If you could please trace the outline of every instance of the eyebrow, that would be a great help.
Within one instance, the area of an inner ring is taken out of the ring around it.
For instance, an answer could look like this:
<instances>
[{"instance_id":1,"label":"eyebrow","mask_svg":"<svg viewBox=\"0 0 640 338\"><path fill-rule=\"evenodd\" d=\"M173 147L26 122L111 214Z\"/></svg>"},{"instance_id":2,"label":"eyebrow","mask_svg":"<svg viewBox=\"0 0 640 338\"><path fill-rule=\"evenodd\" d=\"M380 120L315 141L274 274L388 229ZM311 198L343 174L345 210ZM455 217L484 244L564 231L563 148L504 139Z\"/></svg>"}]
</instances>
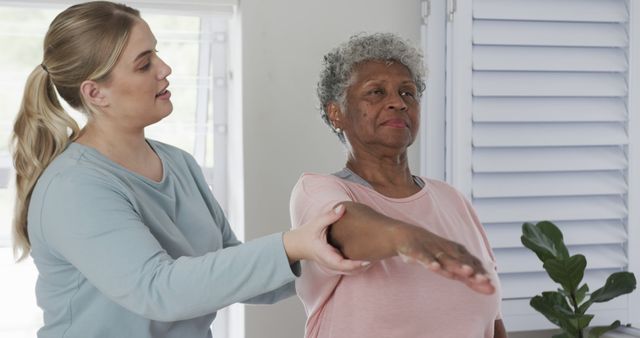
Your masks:
<instances>
[{"instance_id":1,"label":"eyebrow","mask_svg":"<svg viewBox=\"0 0 640 338\"><path fill-rule=\"evenodd\" d=\"M157 45L157 40L154 39L154 48L141 52L143 53L138 54L134 60L134 62L136 62L143 57L147 55L148 55L156 50L155 46Z\"/></svg>"},{"instance_id":2,"label":"eyebrow","mask_svg":"<svg viewBox=\"0 0 640 338\"><path fill-rule=\"evenodd\" d=\"M136 62L143 57L150 54L154 50L147 50L141 53L137 56L136 57L134 60L134 62Z\"/></svg>"},{"instance_id":3,"label":"eyebrow","mask_svg":"<svg viewBox=\"0 0 640 338\"><path fill-rule=\"evenodd\" d=\"M370 79L363 82L364 87L365 86L367 86L371 84L385 83L388 81L386 80ZM412 80L406 80L399 83L402 85L410 84L415 86L417 84Z\"/></svg>"}]
</instances>

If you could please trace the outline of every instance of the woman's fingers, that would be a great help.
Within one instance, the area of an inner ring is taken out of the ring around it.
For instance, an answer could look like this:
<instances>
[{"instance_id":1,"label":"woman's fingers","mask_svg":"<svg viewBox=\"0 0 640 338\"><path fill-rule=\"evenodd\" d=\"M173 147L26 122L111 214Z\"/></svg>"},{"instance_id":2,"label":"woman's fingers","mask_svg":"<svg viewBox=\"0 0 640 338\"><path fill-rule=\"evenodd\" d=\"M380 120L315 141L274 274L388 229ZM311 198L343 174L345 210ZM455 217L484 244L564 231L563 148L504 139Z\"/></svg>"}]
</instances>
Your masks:
<instances>
[{"instance_id":1,"label":"woman's fingers","mask_svg":"<svg viewBox=\"0 0 640 338\"><path fill-rule=\"evenodd\" d=\"M439 238L435 241L416 243L404 248L403 252L399 252L400 257L406 262L417 262L424 266L428 269L446 278L459 281L466 285L474 291L485 294L490 294L495 292L495 288L491 285L491 281L486 275L486 271L478 259L469 253L464 246L447 240L443 238Z\"/></svg>"},{"instance_id":2,"label":"woman's fingers","mask_svg":"<svg viewBox=\"0 0 640 338\"><path fill-rule=\"evenodd\" d=\"M468 265L462 264L452 259L442 263L443 268L439 271L436 272L442 276L462 282L463 284L475 291L484 294L491 294L495 292L495 287L491 284L491 280L484 274L479 273Z\"/></svg>"},{"instance_id":3,"label":"woman's fingers","mask_svg":"<svg viewBox=\"0 0 640 338\"><path fill-rule=\"evenodd\" d=\"M357 260L353 260L345 259L335 248L328 244L326 244L320 249L318 262L327 268L331 270L339 272L345 274L351 274L359 272L367 268L370 262Z\"/></svg>"},{"instance_id":4,"label":"woman's fingers","mask_svg":"<svg viewBox=\"0 0 640 338\"><path fill-rule=\"evenodd\" d=\"M327 243L327 233L328 227L342 217L345 211L344 206L340 204L333 209L299 228L303 228L307 231L304 235L306 243L304 251L308 252L302 257L305 259L310 259L330 270L345 274L350 274L358 272L364 269L370 263L365 261L347 259L334 247Z\"/></svg>"},{"instance_id":5,"label":"woman's fingers","mask_svg":"<svg viewBox=\"0 0 640 338\"><path fill-rule=\"evenodd\" d=\"M313 221L312 221L314 225L321 227L325 229L332 224L341 218L345 211L345 207L341 204L331 210L325 213Z\"/></svg>"}]
</instances>

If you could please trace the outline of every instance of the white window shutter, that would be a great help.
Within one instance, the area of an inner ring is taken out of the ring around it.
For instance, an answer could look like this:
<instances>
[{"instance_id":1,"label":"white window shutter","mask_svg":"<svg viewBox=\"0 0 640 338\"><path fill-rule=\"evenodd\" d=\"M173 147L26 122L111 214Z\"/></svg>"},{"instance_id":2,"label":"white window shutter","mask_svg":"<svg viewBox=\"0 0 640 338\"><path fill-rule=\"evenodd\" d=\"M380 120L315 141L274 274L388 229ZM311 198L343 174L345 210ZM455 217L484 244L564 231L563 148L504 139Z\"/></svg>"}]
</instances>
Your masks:
<instances>
[{"instance_id":1,"label":"white window shutter","mask_svg":"<svg viewBox=\"0 0 640 338\"><path fill-rule=\"evenodd\" d=\"M474 0L458 1L456 11L447 29L450 38L447 48L451 71L446 78L451 91L447 99L447 129L450 134L447 144L447 180L469 196L485 227L496 255L502 283L504 319L509 330L534 330L554 327L528 305L530 297L545 290L554 290L558 287L548 278L536 256L520 243L521 223L551 220L560 227L572 254L583 253L588 262L585 280L592 290L602 286L609 273L628 269L629 123L629 5L627 0ZM629 322L629 298L625 296L589 310L596 315L593 325L608 324L615 319Z\"/></svg>"}]
</instances>

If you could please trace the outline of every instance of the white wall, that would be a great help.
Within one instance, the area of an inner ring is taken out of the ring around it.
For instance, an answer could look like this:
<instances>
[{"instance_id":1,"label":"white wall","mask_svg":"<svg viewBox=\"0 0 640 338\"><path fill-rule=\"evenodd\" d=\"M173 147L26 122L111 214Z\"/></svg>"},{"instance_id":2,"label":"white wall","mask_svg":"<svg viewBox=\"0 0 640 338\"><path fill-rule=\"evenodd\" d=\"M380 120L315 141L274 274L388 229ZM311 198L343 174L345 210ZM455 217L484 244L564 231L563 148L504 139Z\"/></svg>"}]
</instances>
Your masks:
<instances>
[{"instance_id":1,"label":"white wall","mask_svg":"<svg viewBox=\"0 0 640 338\"><path fill-rule=\"evenodd\" d=\"M344 164L344 154L341 145L319 118L315 89L323 54L356 32L390 31L419 43L420 13L419 0L327 0L317 1L295 0L242 0L240 4L243 45L243 86L245 198L245 235L247 240L271 233L286 230L290 224L288 210L290 191L302 172L310 171L327 173L341 169ZM297 297L273 306L246 306L246 338L298 338L303 336L305 313ZM417 168L418 161L417 150L412 150L411 163Z\"/></svg>"},{"instance_id":2,"label":"white wall","mask_svg":"<svg viewBox=\"0 0 640 338\"><path fill-rule=\"evenodd\" d=\"M357 32L392 31L419 44L420 34L420 0L327 0L317 1L295 0L241 0L240 7L242 38L243 126L245 185L245 240L288 229L289 225L288 203L291 189L302 172L309 171L328 173L338 170L344 165L344 152L339 142L319 118L315 88L323 54ZM305 315L301 302L295 297L272 306L246 306L246 338L299 338L303 336ZM416 144L411 150L410 159L414 173L418 173L418 148ZM518 333L510 336L524 338L549 337L549 331L537 333Z\"/></svg>"}]
</instances>

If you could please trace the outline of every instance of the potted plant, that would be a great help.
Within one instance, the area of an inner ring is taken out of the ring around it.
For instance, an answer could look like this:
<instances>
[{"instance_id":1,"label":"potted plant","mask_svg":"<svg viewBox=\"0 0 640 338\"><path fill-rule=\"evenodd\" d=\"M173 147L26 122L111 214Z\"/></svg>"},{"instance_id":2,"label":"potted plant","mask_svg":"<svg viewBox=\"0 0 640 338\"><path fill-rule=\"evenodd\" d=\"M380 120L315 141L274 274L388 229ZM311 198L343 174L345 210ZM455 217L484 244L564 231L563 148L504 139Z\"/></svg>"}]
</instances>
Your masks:
<instances>
[{"instance_id":1,"label":"potted plant","mask_svg":"<svg viewBox=\"0 0 640 338\"><path fill-rule=\"evenodd\" d=\"M586 338L585 332L594 316L586 312L593 303L605 302L618 296L632 292L636 287L636 280L634 274L630 272L617 272L610 275L606 280L605 285L589 294L589 288L587 284L581 284L587 263L586 259L582 254L570 255L563 241L563 235L559 228L551 222L545 221L536 224L528 223L523 223L521 240L524 246L533 251L542 262L544 268L552 280L562 286L556 291L547 291L533 297L529 303L532 307L561 329L562 333L553 336L553 338ZM620 321L616 320L608 326L593 327L588 330L588 338L598 338L607 331L615 329L620 326Z\"/></svg>"}]
</instances>

